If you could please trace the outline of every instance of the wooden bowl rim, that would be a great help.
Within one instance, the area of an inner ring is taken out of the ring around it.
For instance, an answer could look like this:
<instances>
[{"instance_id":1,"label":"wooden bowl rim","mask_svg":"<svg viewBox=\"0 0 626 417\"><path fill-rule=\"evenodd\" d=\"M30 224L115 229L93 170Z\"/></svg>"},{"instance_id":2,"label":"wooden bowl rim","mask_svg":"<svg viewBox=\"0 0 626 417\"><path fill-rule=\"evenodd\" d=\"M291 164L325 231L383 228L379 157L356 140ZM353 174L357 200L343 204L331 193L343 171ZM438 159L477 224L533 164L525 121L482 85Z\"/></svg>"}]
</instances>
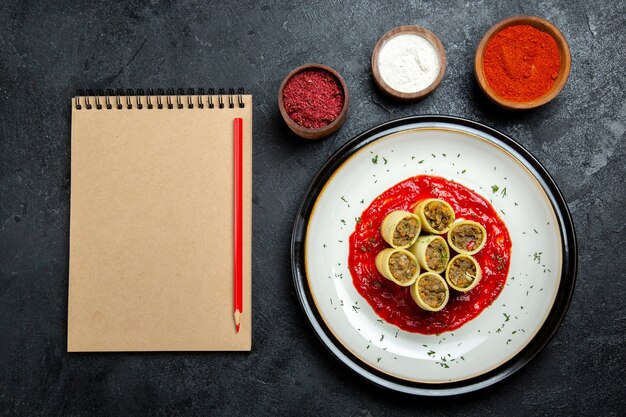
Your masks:
<instances>
[{"instance_id":1,"label":"wooden bowl rim","mask_svg":"<svg viewBox=\"0 0 626 417\"><path fill-rule=\"evenodd\" d=\"M490 100L504 108L511 110L525 110L535 108L548 103L560 93L566 84L568 79L571 67L571 55L568 42L559 29L553 24L547 20L536 16L522 15L518 15L507 18L496 23L488 30L482 38L476 49L474 67L476 79L481 89ZM488 84L484 70L483 59L484 49L491 38L505 28L515 25L529 25L551 36L556 41L559 52L561 56L561 63L556 81L548 93L536 99L526 102L517 102L500 97Z\"/></svg>"},{"instance_id":2,"label":"wooden bowl rim","mask_svg":"<svg viewBox=\"0 0 626 417\"><path fill-rule=\"evenodd\" d=\"M431 93L438 87L442 80L446 70L447 62L445 49L439 38L432 32L424 27L413 25L404 25L392 29L386 32L377 42L374 48L371 59L371 64L372 72L375 82L380 89L391 97L404 101L410 101L417 100L426 96ZM383 80L378 67L380 50L390 39L401 34L411 34L421 36L425 38L433 44L440 60L440 69L437 77L429 86L419 91L411 93L401 92L392 88Z\"/></svg>"},{"instance_id":3,"label":"wooden bowl rim","mask_svg":"<svg viewBox=\"0 0 626 417\"><path fill-rule=\"evenodd\" d=\"M347 86L342 76L335 70L327 65L314 63L308 63L291 70L283 80L279 88L278 95L279 110L285 122L294 133L306 139L316 139L324 137L338 130L345 121L348 108L349 96ZM300 125L291 118L285 110L283 93L286 83L295 75L306 70L319 69L331 73L339 82L344 94L344 98L343 107L337 118L327 125L320 128L308 128Z\"/></svg>"}]
</instances>

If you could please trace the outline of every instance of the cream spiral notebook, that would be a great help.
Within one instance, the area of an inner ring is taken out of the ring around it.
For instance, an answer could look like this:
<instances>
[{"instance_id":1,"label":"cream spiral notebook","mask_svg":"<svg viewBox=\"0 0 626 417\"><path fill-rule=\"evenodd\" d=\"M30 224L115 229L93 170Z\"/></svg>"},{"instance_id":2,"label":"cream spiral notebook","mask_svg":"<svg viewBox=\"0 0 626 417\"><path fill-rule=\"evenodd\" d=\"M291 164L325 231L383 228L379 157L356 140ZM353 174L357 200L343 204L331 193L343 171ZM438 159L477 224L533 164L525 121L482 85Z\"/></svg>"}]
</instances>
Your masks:
<instances>
[{"instance_id":1,"label":"cream spiral notebook","mask_svg":"<svg viewBox=\"0 0 626 417\"><path fill-rule=\"evenodd\" d=\"M80 93L72 99L70 240L68 313L68 351L168 351L251 350L251 244L252 97L240 91L176 91L117 91ZM233 317L233 291L234 201L233 119L243 117L243 310L240 333L236 333Z\"/></svg>"}]
</instances>

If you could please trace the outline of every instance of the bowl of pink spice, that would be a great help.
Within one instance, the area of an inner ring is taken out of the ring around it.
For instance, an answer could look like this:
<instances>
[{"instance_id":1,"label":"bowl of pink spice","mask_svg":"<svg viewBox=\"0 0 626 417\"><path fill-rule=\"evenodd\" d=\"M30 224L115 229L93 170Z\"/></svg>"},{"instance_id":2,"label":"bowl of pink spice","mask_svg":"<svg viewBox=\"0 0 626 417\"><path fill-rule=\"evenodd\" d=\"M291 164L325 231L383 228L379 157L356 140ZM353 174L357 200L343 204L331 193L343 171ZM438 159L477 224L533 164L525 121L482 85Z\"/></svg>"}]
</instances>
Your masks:
<instances>
[{"instance_id":1,"label":"bowl of pink spice","mask_svg":"<svg viewBox=\"0 0 626 417\"><path fill-rule=\"evenodd\" d=\"M319 139L327 136L338 130L346 120L348 108L348 90L344 80L337 71L325 65L319 64L306 64L295 69L286 76L280 87L278 95L279 108L284 121L295 134L306 139Z\"/></svg>"}]
</instances>

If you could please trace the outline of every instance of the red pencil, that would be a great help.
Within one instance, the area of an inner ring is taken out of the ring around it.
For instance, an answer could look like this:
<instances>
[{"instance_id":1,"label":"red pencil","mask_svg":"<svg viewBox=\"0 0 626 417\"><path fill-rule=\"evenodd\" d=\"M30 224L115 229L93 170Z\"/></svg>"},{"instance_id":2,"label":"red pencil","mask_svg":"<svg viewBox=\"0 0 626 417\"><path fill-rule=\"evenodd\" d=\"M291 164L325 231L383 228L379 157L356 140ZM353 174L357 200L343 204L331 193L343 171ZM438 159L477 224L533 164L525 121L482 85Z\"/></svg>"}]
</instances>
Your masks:
<instances>
[{"instance_id":1,"label":"red pencil","mask_svg":"<svg viewBox=\"0 0 626 417\"><path fill-rule=\"evenodd\" d=\"M235 118L234 121L234 316L236 331L239 332L240 328L240 318L243 311L243 296L242 292L243 280L243 190L243 133L242 118Z\"/></svg>"}]
</instances>

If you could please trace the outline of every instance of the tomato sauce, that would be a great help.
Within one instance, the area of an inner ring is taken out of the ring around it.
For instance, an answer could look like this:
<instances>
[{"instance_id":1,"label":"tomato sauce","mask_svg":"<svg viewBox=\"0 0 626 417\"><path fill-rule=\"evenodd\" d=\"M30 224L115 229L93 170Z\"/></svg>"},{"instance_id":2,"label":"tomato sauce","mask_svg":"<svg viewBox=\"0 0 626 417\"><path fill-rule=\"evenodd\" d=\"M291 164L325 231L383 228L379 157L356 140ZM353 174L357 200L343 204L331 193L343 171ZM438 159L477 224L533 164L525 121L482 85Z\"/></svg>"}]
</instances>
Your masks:
<instances>
[{"instance_id":1,"label":"tomato sauce","mask_svg":"<svg viewBox=\"0 0 626 417\"><path fill-rule=\"evenodd\" d=\"M424 334L436 334L454 330L476 317L498 297L506 282L510 265L511 241L507 228L494 209L486 199L464 186L437 176L421 175L404 180L379 195L362 214L350 238L349 253L349 268L355 287L382 319L406 331ZM454 210L456 219L473 220L483 225L488 233L485 246L474 256L482 270L482 278L475 288L464 294L451 289L449 302L444 309L438 312L428 312L418 307L410 296L409 287L401 287L384 278L375 267L375 257L380 251L388 246L380 234L380 227L383 219L390 211L403 210L412 212L417 203L427 198L439 198L448 202Z\"/></svg>"}]
</instances>

